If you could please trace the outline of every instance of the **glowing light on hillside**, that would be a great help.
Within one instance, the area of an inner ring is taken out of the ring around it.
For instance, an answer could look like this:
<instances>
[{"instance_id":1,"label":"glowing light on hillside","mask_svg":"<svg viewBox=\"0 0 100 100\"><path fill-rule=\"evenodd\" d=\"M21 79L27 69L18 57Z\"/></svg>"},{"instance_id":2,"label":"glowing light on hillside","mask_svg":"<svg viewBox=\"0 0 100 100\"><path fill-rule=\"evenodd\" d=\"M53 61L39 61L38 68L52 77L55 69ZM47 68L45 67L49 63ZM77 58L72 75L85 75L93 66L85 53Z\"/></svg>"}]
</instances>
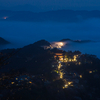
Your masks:
<instances>
[{"instance_id":1,"label":"glowing light on hillside","mask_svg":"<svg viewBox=\"0 0 100 100\"><path fill-rule=\"evenodd\" d=\"M61 67L61 63L59 63L58 69L62 68Z\"/></svg>"},{"instance_id":2,"label":"glowing light on hillside","mask_svg":"<svg viewBox=\"0 0 100 100\"><path fill-rule=\"evenodd\" d=\"M64 86L63 89L65 88Z\"/></svg>"},{"instance_id":3,"label":"glowing light on hillside","mask_svg":"<svg viewBox=\"0 0 100 100\"><path fill-rule=\"evenodd\" d=\"M72 84L74 82L68 82L68 85Z\"/></svg>"},{"instance_id":4,"label":"glowing light on hillside","mask_svg":"<svg viewBox=\"0 0 100 100\"><path fill-rule=\"evenodd\" d=\"M81 62L79 62L79 65L81 65Z\"/></svg>"},{"instance_id":5,"label":"glowing light on hillside","mask_svg":"<svg viewBox=\"0 0 100 100\"><path fill-rule=\"evenodd\" d=\"M55 72L60 73L58 71Z\"/></svg>"},{"instance_id":6,"label":"glowing light on hillside","mask_svg":"<svg viewBox=\"0 0 100 100\"><path fill-rule=\"evenodd\" d=\"M9 17L6 16L4 17L3 18L3 19L7 19Z\"/></svg>"},{"instance_id":7,"label":"glowing light on hillside","mask_svg":"<svg viewBox=\"0 0 100 100\"><path fill-rule=\"evenodd\" d=\"M78 61L76 60L77 56L75 55L74 55L74 61Z\"/></svg>"},{"instance_id":8,"label":"glowing light on hillside","mask_svg":"<svg viewBox=\"0 0 100 100\"><path fill-rule=\"evenodd\" d=\"M81 79L82 77L82 75L78 75L80 76Z\"/></svg>"},{"instance_id":9,"label":"glowing light on hillside","mask_svg":"<svg viewBox=\"0 0 100 100\"><path fill-rule=\"evenodd\" d=\"M89 73L92 73L92 71L89 71Z\"/></svg>"},{"instance_id":10,"label":"glowing light on hillside","mask_svg":"<svg viewBox=\"0 0 100 100\"><path fill-rule=\"evenodd\" d=\"M62 48L62 46L66 46L64 45L68 43L65 42L55 42L51 43L51 45L54 49L54 47L58 48Z\"/></svg>"},{"instance_id":11,"label":"glowing light on hillside","mask_svg":"<svg viewBox=\"0 0 100 100\"><path fill-rule=\"evenodd\" d=\"M72 83L70 86L74 86Z\"/></svg>"},{"instance_id":12,"label":"glowing light on hillside","mask_svg":"<svg viewBox=\"0 0 100 100\"><path fill-rule=\"evenodd\" d=\"M28 80L26 77L25 80Z\"/></svg>"},{"instance_id":13,"label":"glowing light on hillside","mask_svg":"<svg viewBox=\"0 0 100 100\"><path fill-rule=\"evenodd\" d=\"M14 82L11 82L11 84L14 84Z\"/></svg>"},{"instance_id":14,"label":"glowing light on hillside","mask_svg":"<svg viewBox=\"0 0 100 100\"><path fill-rule=\"evenodd\" d=\"M30 84L33 84L31 83L33 82L29 81Z\"/></svg>"},{"instance_id":15,"label":"glowing light on hillside","mask_svg":"<svg viewBox=\"0 0 100 100\"><path fill-rule=\"evenodd\" d=\"M64 45L63 42L58 43L62 46Z\"/></svg>"},{"instance_id":16,"label":"glowing light on hillside","mask_svg":"<svg viewBox=\"0 0 100 100\"><path fill-rule=\"evenodd\" d=\"M63 73L61 71L60 73L60 77L62 80L63 76Z\"/></svg>"},{"instance_id":17,"label":"glowing light on hillside","mask_svg":"<svg viewBox=\"0 0 100 100\"><path fill-rule=\"evenodd\" d=\"M68 84L65 84L65 88L69 87L68 86Z\"/></svg>"},{"instance_id":18,"label":"glowing light on hillside","mask_svg":"<svg viewBox=\"0 0 100 100\"><path fill-rule=\"evenodd\" d=\"M18 80L18 78L15 79Z\"/></svg>"},{"instance_id":19,"label":"glowing light on hillside","mask_svg":"<svg viewBox=\"0 0 100 100\"><path fill-rule=\"evenodd\" d=\"M69 59L69 61L70 63L72 59Z\"/></svg>"}]
</instances>

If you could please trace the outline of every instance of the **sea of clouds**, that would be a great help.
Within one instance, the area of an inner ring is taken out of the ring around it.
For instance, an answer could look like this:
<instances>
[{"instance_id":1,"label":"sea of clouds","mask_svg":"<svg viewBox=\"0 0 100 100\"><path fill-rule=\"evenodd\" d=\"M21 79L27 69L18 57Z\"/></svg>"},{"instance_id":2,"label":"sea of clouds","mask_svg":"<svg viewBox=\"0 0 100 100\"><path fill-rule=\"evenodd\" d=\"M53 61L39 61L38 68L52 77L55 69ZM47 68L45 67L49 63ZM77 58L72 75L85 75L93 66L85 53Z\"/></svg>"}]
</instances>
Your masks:
<instances>
[{"instance_id":1,"label":"sea of clouds","mask_svg":"<svg viewBox=\"0 0 100 100\"><path fill-rule=\"evenodd\" d=\"M31 44L39 40L44 39L50 42L57 41L62 40L60 39L65 39L69 38L73 40L91 40L96 42L84 43L71 43L65 47L63 49L67 51L70 50L74 51L75 50L79 50L83 53L95 54L96 55L99 57L100 57L99 50L100 52L100 19L97 19L93 18L95 19L90 19L82 21L83 22L73 23L64 23L48 22L42 23L44 22L36 22L38 23L32 22L21 22L11 21L13 22L7 21L0 21L0 37L4 38L5 39L10 42L12 43L9 45L4 46L0 46L0 49L11 48L17 48L22 47L26 45Z\"/></svg>"}]
</instances>

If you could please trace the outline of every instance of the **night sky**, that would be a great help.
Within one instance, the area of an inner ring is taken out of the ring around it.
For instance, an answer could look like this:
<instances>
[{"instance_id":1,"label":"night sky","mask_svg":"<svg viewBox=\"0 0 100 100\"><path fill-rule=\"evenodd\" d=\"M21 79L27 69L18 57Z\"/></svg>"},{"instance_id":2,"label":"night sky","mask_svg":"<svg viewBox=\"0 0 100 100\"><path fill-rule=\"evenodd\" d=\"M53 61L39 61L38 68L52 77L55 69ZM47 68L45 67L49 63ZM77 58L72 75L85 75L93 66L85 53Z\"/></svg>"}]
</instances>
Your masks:
<instances>
[{"instance_id":1,"label":"night sky","mask_svg":"<svg viewBox=\"0 0 100 100\"><path fill-rule=\"evenodd\" d=\"M50 9L54 10L61 9L68 9L83 10L100 10L100 0L0 0L0 6L7 7L12 7L20 5L27 5L25 4L31 5L38 8L43 9Z\"/></svg>"}]
</instances>

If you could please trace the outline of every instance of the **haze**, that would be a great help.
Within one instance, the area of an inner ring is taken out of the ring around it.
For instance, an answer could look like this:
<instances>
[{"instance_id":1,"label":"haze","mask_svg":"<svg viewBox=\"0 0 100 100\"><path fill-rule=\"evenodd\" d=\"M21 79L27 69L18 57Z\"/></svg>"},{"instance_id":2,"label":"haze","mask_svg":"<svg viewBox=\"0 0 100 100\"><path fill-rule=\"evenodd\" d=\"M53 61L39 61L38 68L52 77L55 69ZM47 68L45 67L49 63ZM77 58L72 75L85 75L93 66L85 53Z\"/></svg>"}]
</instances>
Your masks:
<instances>
[{"instance_id":1,"label":"haze","mask_svg":"<svg viewBox=\"0 0 100 100\"><path fill-rule=\"evenodd\" d=\"M100 49L99 44L100 46L100 19L90 19L88 20L83 21L85 22L75 23L57 23L49 22L45 23L23 22L7 22L1 21L0 24L0 36L9 41L10 43L11 41L11 45L9 45L6 47L1 47L1 49L6 48L16 48L23 47L23 46L31 44L39 40L44 39L50 42L57 41L62 40L60 39L65 39L69 38L73 40L81 39L82 40L92 40L97 42L85 43L82 44L78 43L70 44L63 50L70 50L74 51L75 50L79 50L83 53L88 53L97 55L100 59L100 52L99 54Z\"/></svg>"},{"instance_id":2,"label":"haze","mask_svg":"<svg viewBox=\"0 0 100 100\"><path fill-rule=\"evenodd\" d=\"M0 7L1 5L0 9L16 10L24 10L37 11L41 11L56 10L66 9L77 10L100 10L100 0L0 0Z\"/></svg>"}]
</instances>

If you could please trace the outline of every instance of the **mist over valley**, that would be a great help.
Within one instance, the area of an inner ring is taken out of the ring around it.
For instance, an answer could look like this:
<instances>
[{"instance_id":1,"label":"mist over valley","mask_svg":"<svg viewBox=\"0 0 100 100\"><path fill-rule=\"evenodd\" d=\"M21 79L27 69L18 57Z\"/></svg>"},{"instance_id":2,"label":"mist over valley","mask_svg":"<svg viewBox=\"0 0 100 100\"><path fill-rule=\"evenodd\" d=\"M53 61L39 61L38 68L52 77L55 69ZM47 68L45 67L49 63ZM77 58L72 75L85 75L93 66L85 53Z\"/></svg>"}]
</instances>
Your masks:
<instances>
[{"instance_id":1,"label":"mist over valley","mask_svg":"<svg viewBox=\"0 0 100 100\"><path fill-rule=\"evenodd\" d=\"M31 44L39 40L44 39L50 42L59 41L62 39L66 39L68 38L74 40L91 40L91 42L85 43L70 43L65 46L67 47L64 47L64 50L70 50L74 51L75 50L79 50L83 53L86 53L98 55L98 57L100 57L99 53L100 47L99 49L100 41L100 19L98 18L91 18L83 21L77 22L52 22L49 21L45 22L37 22L13 21L0 21L0 37L1 37L10 42L12 44L4 45L0 46L0 49L15 48L19 48L24 46L27 45ZM96 42L93 42L94 41Z\"/></svg>"}]
</instances>

